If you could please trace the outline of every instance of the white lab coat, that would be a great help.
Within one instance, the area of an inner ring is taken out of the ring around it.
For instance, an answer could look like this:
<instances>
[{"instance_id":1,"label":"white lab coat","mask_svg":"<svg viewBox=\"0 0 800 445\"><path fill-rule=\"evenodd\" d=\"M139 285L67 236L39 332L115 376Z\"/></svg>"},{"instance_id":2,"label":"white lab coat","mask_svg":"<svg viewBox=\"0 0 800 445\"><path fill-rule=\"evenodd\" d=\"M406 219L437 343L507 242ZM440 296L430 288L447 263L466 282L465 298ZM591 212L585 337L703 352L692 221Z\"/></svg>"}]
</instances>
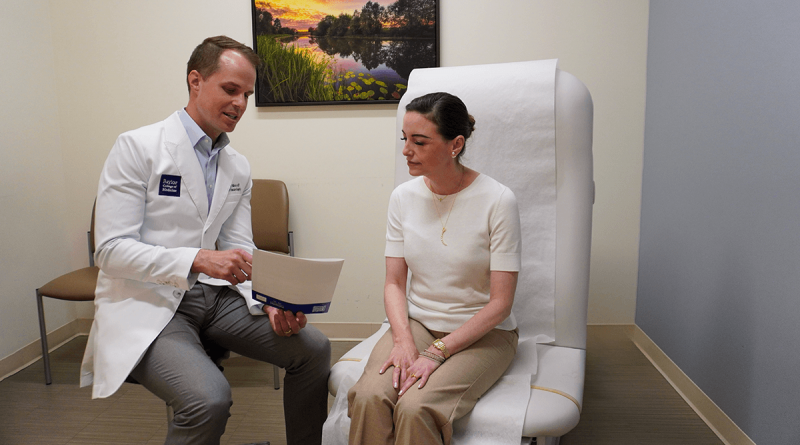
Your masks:
<instances>
[{"instance_id":1,"label":"white lab coat","mask_svg":"<svg viewBox=\"0 0 800 445\"><path fill-rule=\"evenodd\" d=\"M164 121L122 134L118 138L107 159L100 178L97 198L95 236L97 248L95 259L100 268L95 299L95 314L81 369L81 386L93 385L93 398L107 397L116 392L152 342L173 316L183 296L198 280L210 284L229 285L225 282L189 272L198 249L225 250L240 248L249 252L253 250L250 203L252 183L248 161L228 145L219 152L216 184L210 212L202 170L178 114L174 113ZM263 314L258 303L251 298L250 281L236 287L246 300L252 314ZM179 189L174 178L180 177Z\"/></svg>"}]
</instances>

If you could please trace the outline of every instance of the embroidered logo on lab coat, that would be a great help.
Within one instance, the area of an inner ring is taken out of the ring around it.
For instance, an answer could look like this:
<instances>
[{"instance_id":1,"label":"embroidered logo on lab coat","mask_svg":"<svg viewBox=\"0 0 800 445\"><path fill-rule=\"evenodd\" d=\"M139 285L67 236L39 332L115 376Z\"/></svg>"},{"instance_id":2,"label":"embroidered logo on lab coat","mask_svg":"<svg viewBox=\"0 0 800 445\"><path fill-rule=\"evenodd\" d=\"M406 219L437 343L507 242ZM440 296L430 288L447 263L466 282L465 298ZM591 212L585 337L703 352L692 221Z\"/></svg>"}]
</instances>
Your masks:
<instances>
[{"instance_id":1,"label":"embroidered logo on lab coat","mask_svg":"<svg viewBox=\"0 0 800 445\"><path fill-rule=\"evenodd\" d=\"M236 184L231 184L229 191L230 192L241 192L241 188L239 183L234 183Z\"/></svg>"},{"instance_id":2,"label":"embroidered logo on lab coat","mask_svg":"<svg viewBox=\"0 0 800 445\"><path fill-rule=\"evenodd\" d=\"M170 175L162 174L159 187L159 195L166 196L180 197L181 176Z\"/></svg>"}]
</instances>

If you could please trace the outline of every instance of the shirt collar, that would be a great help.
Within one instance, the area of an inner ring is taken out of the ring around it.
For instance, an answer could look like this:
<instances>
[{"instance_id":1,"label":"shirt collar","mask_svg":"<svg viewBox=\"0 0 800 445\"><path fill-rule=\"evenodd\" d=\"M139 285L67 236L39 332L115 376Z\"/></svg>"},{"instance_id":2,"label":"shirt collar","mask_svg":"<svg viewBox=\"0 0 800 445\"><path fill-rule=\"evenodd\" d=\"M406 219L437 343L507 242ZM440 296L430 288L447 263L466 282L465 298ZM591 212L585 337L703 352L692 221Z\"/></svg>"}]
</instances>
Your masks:
<instances>
[{"instance_id":1,"label":"shirt collar","mask_svg":"<svg viewBox=\"0 0 800 445\"><path fill-rule=\"evenodd\" d=\"M200 144L199 148L208 150L206 147L210 146L211 140L187 112L183 109L178 111L179 117L188 135L190 142L195 149L198 149L198 145L204 137L207 138L208 144ZM221 133L213 147L211 147L211 151L218 151L228 145L229 145L230 141L226 133Z\"/></svg>"}]
</instances>

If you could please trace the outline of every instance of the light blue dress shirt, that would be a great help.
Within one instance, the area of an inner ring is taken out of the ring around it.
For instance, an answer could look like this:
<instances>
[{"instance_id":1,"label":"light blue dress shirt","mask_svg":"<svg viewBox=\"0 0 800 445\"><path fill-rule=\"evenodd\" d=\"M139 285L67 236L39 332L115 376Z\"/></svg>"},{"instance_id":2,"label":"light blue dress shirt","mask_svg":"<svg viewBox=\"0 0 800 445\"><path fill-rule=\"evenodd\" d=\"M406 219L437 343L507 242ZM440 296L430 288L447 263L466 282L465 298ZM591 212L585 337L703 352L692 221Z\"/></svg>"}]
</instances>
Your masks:
<instances>
[{"instance_id":1,"label":"light blue dress shirt","mask_svg":"<svg viewBox=\"0 0 800 445\"><path fill-rule=\"evenodd\" d=\"M182 108L178 113L180 119L188 135L190 142L193 146L204 176L209 210L210 211L216 180L219 151L230 143L229 139L226 133L221 133L212 147L212 141L186 111Z\"/></svg>"}]
</instances>

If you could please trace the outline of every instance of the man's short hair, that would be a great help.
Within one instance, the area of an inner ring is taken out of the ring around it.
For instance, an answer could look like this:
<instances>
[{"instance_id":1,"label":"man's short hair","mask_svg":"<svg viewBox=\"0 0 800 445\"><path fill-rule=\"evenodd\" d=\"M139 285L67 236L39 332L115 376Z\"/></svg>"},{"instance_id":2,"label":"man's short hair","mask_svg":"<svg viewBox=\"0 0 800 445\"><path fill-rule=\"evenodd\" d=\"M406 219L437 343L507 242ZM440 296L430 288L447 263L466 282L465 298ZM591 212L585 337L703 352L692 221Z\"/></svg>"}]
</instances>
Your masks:
<instances>
[{"instance_id":1,"label":"man's short hair","mask_svg":"<svg viewBox=\"0 0 800 445\"><path fill-rule=\"evenodd\" d=\"M195 69L204 79L207 78L217 71L219 67L219 59L222 53L227 50L233 50L243 55L253 66L257 72L261 62L259 56L249 47L237 41L226 36L208 37L199 45L193 51L187 64L187 86L191 92L188 82L188 74Z\"/></svg>"}]
</instances>

